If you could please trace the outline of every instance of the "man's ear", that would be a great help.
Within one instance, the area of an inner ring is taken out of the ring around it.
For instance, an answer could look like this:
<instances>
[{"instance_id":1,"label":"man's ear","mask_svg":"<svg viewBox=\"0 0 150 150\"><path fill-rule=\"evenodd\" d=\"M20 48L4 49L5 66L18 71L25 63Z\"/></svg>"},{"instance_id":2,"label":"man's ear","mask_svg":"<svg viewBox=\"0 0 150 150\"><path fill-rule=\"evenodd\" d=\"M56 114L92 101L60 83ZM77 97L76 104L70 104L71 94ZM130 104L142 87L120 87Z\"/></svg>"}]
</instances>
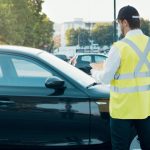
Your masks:
<instances>
[{"instance_id":1,"label":"man's ear","mask_svg":"<svg viewBox=\"0 0 150 150\"><path fill-rule=\"evenodd\" d=\"M122 22L124 27L129 27L129 24L127 20L125 18Z\"/></svg>"}]
</instances>

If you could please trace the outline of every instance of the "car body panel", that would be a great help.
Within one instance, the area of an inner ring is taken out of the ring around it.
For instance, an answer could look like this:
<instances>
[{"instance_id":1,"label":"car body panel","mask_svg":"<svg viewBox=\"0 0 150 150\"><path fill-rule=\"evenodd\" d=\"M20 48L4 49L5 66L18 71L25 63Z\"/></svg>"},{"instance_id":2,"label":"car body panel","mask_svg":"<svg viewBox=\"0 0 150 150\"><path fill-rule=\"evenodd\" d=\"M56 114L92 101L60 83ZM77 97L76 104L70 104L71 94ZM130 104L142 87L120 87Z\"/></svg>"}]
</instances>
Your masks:
<instances>
[{"instance_id":1,"label":"car body panel","mask_svg":"<svg viewBox=\"0 0 150 150\"><path fill-rule=\"evenodd\" d=\"M61 143L65 143L67 145L76 145L77 141L81 141L84 145L89 143L88 139L89 139L89 98L81 98L77 96L71 97L67 97L49 96L50 90L48 90L45 94L45 90L39 89L42 91L43 95L40 94L36 95L37 89L22 89L14 88L14 94L20 92L19 96L16 96L17 94L1 95L0 100L0 117L1 121L0 128L0 136L1 142L7 139L9 144L19 144L28 145L32 144L41 145L61 145ZM34 95L27 96L35 90ZM84 105L84 109L79 109L83 107ZM13 89L11 88L12 93L13 93ZM21 92L25 90L27 92ZM82 130L82 132L79 131Z\"/></svg>"}]
</instances>

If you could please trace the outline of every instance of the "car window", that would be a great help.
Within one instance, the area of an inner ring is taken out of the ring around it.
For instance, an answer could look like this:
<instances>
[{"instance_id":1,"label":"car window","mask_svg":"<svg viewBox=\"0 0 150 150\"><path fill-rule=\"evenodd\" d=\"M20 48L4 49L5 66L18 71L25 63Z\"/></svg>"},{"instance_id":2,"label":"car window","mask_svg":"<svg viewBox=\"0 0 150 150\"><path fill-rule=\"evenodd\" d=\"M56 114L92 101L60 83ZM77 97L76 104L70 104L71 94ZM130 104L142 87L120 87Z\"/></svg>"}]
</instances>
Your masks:
<instances>
[{"instance_id":1,"label":"car window","mask_svg":"<svg viewBox=\"0 0 150 150\"><path fill-rule=\"evenodd\" d=\"M95 62L98 63L96 62L101 62L107 59L105 58L107 57L99 55L95 55Z\"/></svg>"},{"instance_id":2,"label":"car window","mask_svg":"<svg viewBox=\"0 0 150 150\"><path fill-rule=\"evenodd\" d=\"M0 65L1 67L0 76L2 76L0 79L0 85L6 86L4 85L11 86L21 86L26 87L24 86L35 87L45 87L45 81L48 77L52 77L53 75L51 71L49 70L48 70L41 65L35 61L29 58L24 57L20 56L6 55L2 55L1 53L0 58Z\"/></svg>"},{"instance_id":3,"label":"car window","mask_svg":"<svg viewBox=\"0 0 150 150\"><path fill-rule=\"evenodd\" d=\"M85 56L81 56L81 61L85 61L88 62L86 61L90 62L92 61L92 60L91 56L87 55Z\"/></svg>"},{"instance_id":4,"label":"car window","mask_svg":"<svg viewBox=\"0 0 150 150\"><path fill-rule=\"evenodd\" d=\"M48 77L53 75L51 74L53 73L49 72L40 66L38 66L40 65L36 63L30 60L29 60L22 58L12 58L12 62L14 66L17 73L17 76L20 77Z\"/></svg>"}]
</instances>

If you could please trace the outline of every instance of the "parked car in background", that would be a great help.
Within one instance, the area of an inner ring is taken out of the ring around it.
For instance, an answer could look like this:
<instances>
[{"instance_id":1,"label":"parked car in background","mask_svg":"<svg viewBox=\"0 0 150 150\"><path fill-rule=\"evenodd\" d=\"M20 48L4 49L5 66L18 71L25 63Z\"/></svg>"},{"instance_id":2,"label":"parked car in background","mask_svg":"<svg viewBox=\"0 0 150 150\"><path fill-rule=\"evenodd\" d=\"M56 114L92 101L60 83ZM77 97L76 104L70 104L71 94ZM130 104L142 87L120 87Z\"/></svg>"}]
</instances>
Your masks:
<instances>
[{"instance_id":1,"label":"parked car in background","mask_svg":"<svg viewBox=\"0 0 150 150\"><path fill-rule=\"evenodd\" d=\"M106 55L95 53L77 53L69 62L69 63L83 71L88 74L90 74L91 66L90 68L90 63L96 63L105 61L107 57Z\"/></svg>"},{"instance_id":2,"label":"parked car in background","mask_svg":"<svg viewBox=\"0 0 150 150\"><path fill-rule=\"evenodd\" d=\"M69 60L66 55L62 54L55 54L55 56L67 62L69 61Z\"/></svg>"},{"instance_id":3,"label":"parked car in background","mask_svg":"<svg viewBox=\"0 0 150 150\"><path fill-rule=\"evenodd\" d=\"M94 146L98 146L98 150L104 150L111 149L110 131L109 122L109 111L108 107L109 101L109 87L105 87L102 85L97 84L93 78L76 68L52 55L42 50L24 47L12 46L0 46L0 149L4 149L5 147L22 149L23 148L44 148L48 148L54 150L55 148L64 149L73 149L88 148L92 150ZM131 132L131 139L136 135L135 131Z\"/></svg>"}]
</instances>

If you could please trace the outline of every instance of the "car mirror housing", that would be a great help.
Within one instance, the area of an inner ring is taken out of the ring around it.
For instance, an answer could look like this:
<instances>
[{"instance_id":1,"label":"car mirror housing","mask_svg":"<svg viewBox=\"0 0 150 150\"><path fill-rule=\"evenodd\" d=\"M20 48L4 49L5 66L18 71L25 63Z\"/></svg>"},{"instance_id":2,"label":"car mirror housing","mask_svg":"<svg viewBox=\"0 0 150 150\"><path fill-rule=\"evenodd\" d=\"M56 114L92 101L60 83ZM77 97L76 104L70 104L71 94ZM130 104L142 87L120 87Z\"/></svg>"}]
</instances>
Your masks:
<instances>
[{"instance_id":1,"label":"car mirror housing","mask_svg":"<svg viewBox=\"0 0 150 150\"><path fill-rule=\"evenodd\" d=\"M51 88L56 90L64 88L64 84L65 82L61 79L58 77L55 76L47 78L45 82L45 86L48 88Z\"/></svg>"}]
</instances>

